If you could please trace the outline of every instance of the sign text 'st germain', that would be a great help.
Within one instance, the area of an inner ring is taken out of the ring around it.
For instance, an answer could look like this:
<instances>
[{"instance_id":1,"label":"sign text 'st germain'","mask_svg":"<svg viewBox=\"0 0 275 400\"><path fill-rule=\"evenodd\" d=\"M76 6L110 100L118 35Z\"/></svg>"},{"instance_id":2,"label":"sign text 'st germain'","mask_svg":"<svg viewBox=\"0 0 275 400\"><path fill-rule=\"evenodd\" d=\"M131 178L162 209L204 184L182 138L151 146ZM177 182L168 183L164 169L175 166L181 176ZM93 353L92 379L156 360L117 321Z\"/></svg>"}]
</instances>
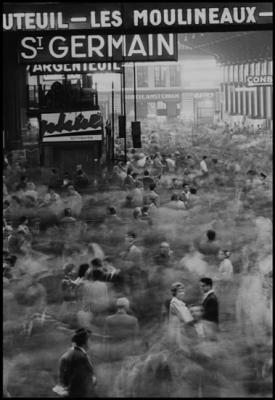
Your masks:
<instances>
[{"instance_id":1,"label":"sign text 'st germain'","mask_svg":"<svg viewBox=\"0 0 275 400\"><path fill-rule=\"evenodd\" d=\"M20 40L19 47L19 61L23 63L43 63L96 62L109 62L140 61L169 60L173 61L177 60L177 35L170 33L169 34L129 35L57 35L52 37L44 36L26 36Z\"/></svg>"}]
</instances>

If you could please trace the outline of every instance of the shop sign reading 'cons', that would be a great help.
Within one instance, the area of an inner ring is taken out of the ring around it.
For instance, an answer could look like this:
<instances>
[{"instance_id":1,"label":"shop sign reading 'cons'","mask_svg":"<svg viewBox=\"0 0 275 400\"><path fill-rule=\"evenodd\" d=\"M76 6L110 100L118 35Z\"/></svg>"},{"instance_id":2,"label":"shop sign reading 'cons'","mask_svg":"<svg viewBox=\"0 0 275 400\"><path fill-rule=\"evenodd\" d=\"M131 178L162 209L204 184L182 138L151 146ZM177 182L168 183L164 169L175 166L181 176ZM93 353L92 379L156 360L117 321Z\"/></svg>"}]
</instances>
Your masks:
<instances>
[{"instance_id":1,"label":"shop sign reading 'cons'","mask_svg":"<svg viewBox=\"0 0 275 400\"><path fill-rule=\"evenodd\" d=\"M168 33L170 34L128 35L65 35L59 34L54 37L34 35L26 36L19 39L19 62L32 64L45 63L59 63L90 62L95 63L112 62L135 61L154 61L158 60L165 61L177 61L177 34Z\"/></svg>"},{"instance_id":2,"label":"shop sign reading 'cons'","mask_svg":"<svg viewBox=\"0 0 275 400\"><path fill-rule=\"evenodd\" d=\"M113 3L92 2L88 3L50 3L44 2L40 3L3 3L3 31L40 31L89 30L114 34L127 34L140 33L140 30L152 33L167 32L175 33L188 31L188 27L198 31L202 30L206 26L222 26L226 25L233 30L240 25L253 26L259 24L272 24L273 13L272 8L272 2L253 2L244 0L240 2L229 3L179 2L170 2L150 3L146 2L128 3L121 2Z\"/></svg>"},{"instance_id":3,"label":"shop sign reading 'cons'","mask_svg":"<svg viewBox=\"0 0 275 400\"><path fill-rule=\"evenodd\" d=\"M246 82L248 87L261 86L265 86L270 85L270 87L273 83L273 76L271 75L256 75L254 76L247 76Z\"/></svg>"}]
</instances>

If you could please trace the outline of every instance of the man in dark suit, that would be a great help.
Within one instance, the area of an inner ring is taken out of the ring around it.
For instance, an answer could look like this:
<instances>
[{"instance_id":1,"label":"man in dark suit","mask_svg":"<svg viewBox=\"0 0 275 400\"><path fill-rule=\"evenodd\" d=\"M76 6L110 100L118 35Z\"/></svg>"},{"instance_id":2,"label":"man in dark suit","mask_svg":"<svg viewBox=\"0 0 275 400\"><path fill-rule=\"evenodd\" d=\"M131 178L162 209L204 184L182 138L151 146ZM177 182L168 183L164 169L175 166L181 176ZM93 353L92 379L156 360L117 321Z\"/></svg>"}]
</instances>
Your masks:
<instances>
[{"instance_id":1,"label":"man in dark suit","mask_svg":"<svg viewBox=\"0 0 275 400\"><path fill-rule=\"evenodd\" d=\"M107 343L107 350L109 359L115 360L122 359L127 356L135 354L139 345L138 341L139 333L139 326L137 318L133 316L128 314L130 306L129 300L126 298L119 298L116 303L117 309L116 313L112 315L107 317L105 323L105 334L108 339L106 345Z\"/></svg>"},{"instance_id":2,"label":"man in dark suit","mask_svg":"<svg viewBox=\"0 0 275 400\"><path fill-rule=\"evenodd\" d=\"M72 338L73 346L64 354L62 356L60 360L59 371L60 383L64 389L66 388L68 393L68 397L80 398L87 397L93 397L96 380L93 367L87 354L88 346L88 339L91 333L89 330L82 328L77 330Z\"/></svg>"},{"instance_id":3,"label":"man in dark suit","mask_svg":"<svg viewBox=\"0 0 275 400\"><path fill-rule=\"evenodd\" d=\"M213 286L213 282L211 278L201 278L200 281L200 286L203 293L203 300L202 304L203 310L203 319L209 321L213 323L218 327L219 319L219 307L218 300L212 288Z\"/></svg>"}]
</instances>

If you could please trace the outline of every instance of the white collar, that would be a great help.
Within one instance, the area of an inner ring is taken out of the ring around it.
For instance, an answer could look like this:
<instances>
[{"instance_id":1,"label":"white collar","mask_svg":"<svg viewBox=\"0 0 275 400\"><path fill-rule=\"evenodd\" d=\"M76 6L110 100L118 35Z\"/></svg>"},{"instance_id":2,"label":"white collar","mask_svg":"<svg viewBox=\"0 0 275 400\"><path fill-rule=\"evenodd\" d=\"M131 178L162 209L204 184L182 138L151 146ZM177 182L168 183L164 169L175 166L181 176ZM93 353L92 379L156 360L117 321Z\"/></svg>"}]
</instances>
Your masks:
<instances>
[{"instance_id":1,"label":"white collar","mask_svg":"<svg viewBox=\"0 0 275 400\"><path fill-rule=\"evenodd\" d=\"M203 295L203 300L205 300L210 294L214 293L214 290L212 289L210 290Z\"/></svg>"}]
</instances>

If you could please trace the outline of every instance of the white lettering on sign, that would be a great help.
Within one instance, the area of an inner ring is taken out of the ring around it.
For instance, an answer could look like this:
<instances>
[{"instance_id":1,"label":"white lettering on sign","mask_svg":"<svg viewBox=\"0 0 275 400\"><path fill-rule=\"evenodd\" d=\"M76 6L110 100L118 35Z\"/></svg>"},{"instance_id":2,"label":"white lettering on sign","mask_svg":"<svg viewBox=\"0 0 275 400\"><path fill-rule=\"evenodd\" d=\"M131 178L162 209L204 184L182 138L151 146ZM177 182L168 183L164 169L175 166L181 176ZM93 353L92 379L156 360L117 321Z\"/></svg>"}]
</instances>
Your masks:
<instances>
[{"instance_id":1,"label":"white lettering on sign","mask_svg":"<svg viewBox=\"0 0 275 400\"><path fill-rule=\"evenodd\" d=\"M38 74L38 75L49 74L53 74L65 72L72 73L101 72L122 72L122 67L117 63L82 63L80 64L35 64L27 66L27 70L33 75Z\"/></svg>"},{"instance_id":2,"label":"white lettering on sign","mask_svg":"<svg viewBox=\"0 0 275 400\"><path fill-rule=\"evenodd\" d=\"M272 18L273 14L271 7L273 6L267 2L258 2L253 4L253 6L227 6L217 5L213 7L194 2L194 7L189 7L169 8L169 4L162 3L157 7L150 10L150 7L142 9L138 6L124 5L122 9L108 10L102 3L102 10L90 10L88 2L86 8L80 5L78 9L66 9L66 3L63 12L35 12L30 7L28 3L25 7L29 7L28 12L3 12L2 26L4 31L19 30L45 30L100 29L117 28L118 33L124 33L121 28L144 27L176 27L186 25L198 25L225 24L232 25L237 24L266 23L265 18ZM94 4L95 8L100 8L101 4ZM8 2L5 9L9 9Z\"/></svg>"},{"instance_id":3,"label":"white lettering on sign","mask_svg":"<svg viewBox=\"0 0 275 400\"><path fill-rule=\"evenodd\" d=\"M61 52L57 53L56 52L54 48L55 42L59 40L60 41L64 42L67 40L63 37L59 36L51 39L49 43L49 52L52 57L55 58L59 59L60 58L64 58L68 53L68 48L65 46L60 46L59 45L58 50L61 50Z\"/></svg>"},{"instance_id":4,"label":"white lettering on sign","mask_svg":"<svg viewBox=\"0 0 275 400\"><path fill-rule=\"evenodd\" d=\"M256 76L247 76L246 82L248 87L259 86L273 85L273 76L271 75L260 75Z\"/></svg>"},{"instance_id":5,"label":"white lettering on sign","mask_svg":"<svg viewBox=\"0 0 275 400\"><path fill-rule=\"evenodd\" d=\"M59 139L64 136L74 136L79 137L80 134L84 135L86 132L89 133L92 131L102 131L102 115L100 111L79 111L77 112L70 112L52 113L42 114L41 116L40 129L43 140L48 137L55 138Z\"/></svg>"},{"instance_id":6,"label":"white lettering on sign","mask_svg":"<svg viewBox=\"0 0 275 400\"><path fill-rule=\"evenodd\" d=\"M221 8L217 7L203 8L172 9L156 10L133 10L133 22L134 26L139 27L151 25L156 26L188 25L227 24L253 23L257 22L255 17L256 7L235 7L231 8L225 7Z\"/></svg>"},{"instance_id":7,"label":"white lettering on sign","mask_svg":"<svg viewBox=\"0 0 275 400\"><path fill-rule=\"evenodd\" d=\"M43 142L71 142L82 141L80 142L87 141L101 141L102 139L102 135L96 134L98 135L90 135L86 134L88 135L69 136L53 137L45 137L43 138Z\"/></svg>"},{"instance_id":8,"label":"white lettering on sign","mask_svg":"<svg viewBox=\"0 0 275 400\"><path fill-rule=\"evenodd\" d=\"M156 100L180 100L180 94L178 93L151 93L147 94L137 94L136 97L137 100L145 100L149 101ZM126 94L126 98L130 100L134 100L134 95L132 94Z\"/></svg>"},{"instance_id":9,"label":"white lettering on sign","mask_svg":"<svg viewBox=\"0 0 275 400\"><path fill-rule=\"evenodd\" d=\"M177 47L176 45L177 35L171 34L143 35L107 35L103 36L99 35L78 35L46 37L28 36L22 39L20 43L21 47L19 51L20 59L23 63L26 60L35 63L54 63L56 60L66 62L88 61L97 62L124 61L131 61L148 59L173 60L177 60Z\"/></svg>"}]
</instances>

